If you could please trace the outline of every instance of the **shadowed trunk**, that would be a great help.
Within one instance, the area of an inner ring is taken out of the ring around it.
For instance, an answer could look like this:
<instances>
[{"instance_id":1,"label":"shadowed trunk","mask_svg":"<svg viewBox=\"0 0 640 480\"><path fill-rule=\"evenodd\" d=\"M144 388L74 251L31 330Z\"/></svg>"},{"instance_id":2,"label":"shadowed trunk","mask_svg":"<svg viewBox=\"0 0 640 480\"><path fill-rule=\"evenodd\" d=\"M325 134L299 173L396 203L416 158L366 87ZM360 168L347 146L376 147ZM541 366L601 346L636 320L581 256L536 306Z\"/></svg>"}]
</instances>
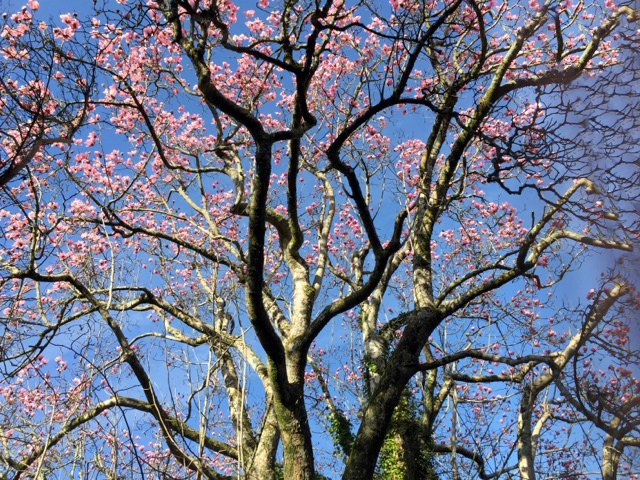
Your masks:
<instances>
[{"instance_id":1,"label":"shadowed trunk","mask_svg":"<svg viewBox=\"0 0 640 480\"><path fill-rule=\"evenodd\" d=\"M297 355L287 359L287 365L289 384L284 388L276 388L274 392L274 405L281 436L284 462L284 479L312 480L315 478L313 451L310 429L304 399L304 370L306 363L303 358ZM272 373L272 379L275 385L275 373Z\"/></svg>"},{"instance_id":2,"label":"shadowed trunk","mask_svg":"<svg viewBox=\"0 0 640 480\"><path fill-rule=\"evenodd\" d=\"M365 412L342 478L346 480L358 479L367 480L373 478L379 453L390 426L393 413L400 400L408 381L416 372L419 359L419 354L429 336L439 323L440 319L438 312L432 309L420 309L407 314L407 326L397 347L391 357L383 374L377 389L372 394Z\"/></svg>"}]
</instances>

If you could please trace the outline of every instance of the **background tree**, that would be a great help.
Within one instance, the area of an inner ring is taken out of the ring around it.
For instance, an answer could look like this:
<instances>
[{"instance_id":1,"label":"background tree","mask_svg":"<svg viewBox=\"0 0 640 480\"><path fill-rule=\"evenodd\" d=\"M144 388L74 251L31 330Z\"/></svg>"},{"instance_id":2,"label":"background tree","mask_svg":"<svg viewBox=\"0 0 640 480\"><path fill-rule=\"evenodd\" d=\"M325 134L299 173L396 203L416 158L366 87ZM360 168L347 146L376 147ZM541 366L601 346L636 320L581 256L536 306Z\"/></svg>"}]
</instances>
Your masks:
<instances>
[{"instance_id":1,"label":"background tree","mask_svg":"<svg viewBox=\"0 0 640 480\"><path fill-rule=\"evenodd\" d=\"M25 169L34 158L47 152L50 156L48 147L55 144L69 144L75 132L82 124L90 106L89 98L94 87L95 67L91 62L81 63L64 60L56 44L46 34L45 28L34 28L31 8L24 7L21 11L9 16L3 14L3 62L0 66L0 92L2 96L0 134L4 150L0 166L0 186L4 186ZM86 46L76 42L66 53L78 58L91 58L91 43Z\"/></svg>"},{"instance_id":2,"label":"background tree","mask_svg":"<svg viewBox=\"0 0 640 480\"><path fill-rule=\"evenodd\" d=\"M64 13L50 22L35 21L36 1L7 18L1 34L4 65L2 116L4 122L1 271L3 395L0 462L10 477L317 478L432 478L440 473L451 478L587 474L599 468L609 478L634 465L630 452L637 445L638 383L626 357L633 350L627 331L639 299L634 287L619 270L593 282L586 306L573 294L563 306L560 285L576 281L592 249L630 251L639 231L634 209L638 170L621 130L636 126L633 112L604 101L607 117L598 117L601 151L583 138L589 124L571 112L580 101L568 87L586 75L593 78L583 87L604 94L618 83L626 49L638 44L637 12L628 6L562 2L404 1L372 2L262 0L243 11L231 1L121 1L95 4L93 12ZM609 374L601 365L617 360Z\"/></svg>"}]
</instances>

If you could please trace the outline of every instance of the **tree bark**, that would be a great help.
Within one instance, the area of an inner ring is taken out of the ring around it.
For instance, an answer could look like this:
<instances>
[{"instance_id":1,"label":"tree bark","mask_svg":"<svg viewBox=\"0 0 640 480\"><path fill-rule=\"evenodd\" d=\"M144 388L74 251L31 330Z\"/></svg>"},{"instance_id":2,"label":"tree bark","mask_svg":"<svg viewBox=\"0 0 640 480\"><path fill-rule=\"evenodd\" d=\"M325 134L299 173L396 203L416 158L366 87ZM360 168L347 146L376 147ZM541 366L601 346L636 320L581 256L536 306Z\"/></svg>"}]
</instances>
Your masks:
<instances>
[{"instance_id":1,"label":"tree bark","mask_svg":"<svg viewBox=\"0 0 640 480\"><path fill-rule=\"evenodd\" d=\"M247 480L276 480L275 460L280 439L279 430L273 404L273 400L267 400L267 411L264 416L264 420L257 447L251 460L247 468L247 472L246 476Z\"/></svg>"},{"instance_id":2,"label":"tree bark","mask_svg":"<svg viewBox=\"0 0 640 480\"><path fill-rule=\"evenodd\" d=\"M603 459L602 470L603 480L617 480L617 472L620 459L622 452L622 447L619 442L614 445L614 438L610 435L606 435L603 447Z\"/></svg>"},{"instance_id":3,"label":"tree bark","mask_svg":"<svg viewBox=\"0 0 640 480\"><path fill-rule=\"evenodd\" d=\"M439 312L433 309L421 309L408 313L407 326L397 347L389 361L376 391L372 392L343 475L343 480L368 480L372 478L375 471L378 456L389 427L393 413L409 380L416 372L419 359L419 354L427 339L439 323L440 319Z\"/></svg>"},{"instance_id":4,"label":"tree bark","mask_svg":"<svg viewBox=\"0 0 640 480\"><path fill-rule=\"evenodd\" d=\"M526 385L523 392L518 417L518 439L517 443L518 451L518 466L522 480L535 480L534 459L534 452L532 442L532 427L531 429L533 407L538 393L532 385Z\"/></svg>"},{"instance_id":5,"label":"tree bark","mask_svg":"<svg viewBox=\"0 0 640 480\"><path fill-rule=\"evenodd\" d=\"M281 436L284 462L284 479L314 480L315 474L311 433L304 401L304 370L307 362L300 356L293 355L287 359L287 365L289 384L285 387L279 385L274 390L274 405ZM272 384L277 385L275 369L271 367Z\"/></svg>"}]
</instances>

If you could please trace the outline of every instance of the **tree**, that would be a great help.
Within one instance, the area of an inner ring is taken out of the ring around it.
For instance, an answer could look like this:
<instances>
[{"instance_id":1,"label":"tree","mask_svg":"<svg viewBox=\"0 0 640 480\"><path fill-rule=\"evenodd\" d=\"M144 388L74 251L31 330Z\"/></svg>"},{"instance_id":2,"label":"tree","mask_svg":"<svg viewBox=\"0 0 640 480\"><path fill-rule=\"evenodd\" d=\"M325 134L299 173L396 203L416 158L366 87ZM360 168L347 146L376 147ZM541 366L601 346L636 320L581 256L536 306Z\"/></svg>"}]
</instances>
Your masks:
<instances>
[{"instance_id":1,"label":"tree","mask_svg":"<svg viewBox=\"0 0 640 480\"><path fill-rule=\"evenodd\" d=\"M5 476L21 477L194 478L351 478L523 478L601 470L609 478L634 465L640 384L633 374L634 351L627 331L640 298L620 267L594 279L588 303L563 304L560 286L584 275L588 253L602 249L630 252L640 230L634 211L637 165L615 140L636 121L632 111L611 108L598 120L605 159L584 155L589 122L576 119L571 109L580 104L570 86L590 75L586 88L601 92L616 84L626 50L638 45L637 12L628 6L562 3L398 0L375 2L261 0L244 12L231 1L171 0L95 2L92 13L65 14L50 22L36 20L38 2L32 1L7 19L2 31L3 83L2 231L2 392L1 460ZM613 362L611 372L598 373L605 362Z\"/></svg>"},{"instance_id":2,"label":"tree","mask_svg":"<svg viewBox=\"0 0 640 480\"><path fill-rule=\"evenodd\" d=\"M3 53L5 61L1 66L0 92L2 92L2 121L0 129L4 153L0 167L0 186L5 186L16 176L38 155L42 155L45 148L56 143L68 144L76 130L81 126L87 113L90 95L95 77L94 66L90 63L62 62L54 42L41 29L33 28L31 11L26 7L9 18L3 16ZM76 43L74 55L78 57L89 57L91 52L82 45Z\"/></svg>"}]
</instances>

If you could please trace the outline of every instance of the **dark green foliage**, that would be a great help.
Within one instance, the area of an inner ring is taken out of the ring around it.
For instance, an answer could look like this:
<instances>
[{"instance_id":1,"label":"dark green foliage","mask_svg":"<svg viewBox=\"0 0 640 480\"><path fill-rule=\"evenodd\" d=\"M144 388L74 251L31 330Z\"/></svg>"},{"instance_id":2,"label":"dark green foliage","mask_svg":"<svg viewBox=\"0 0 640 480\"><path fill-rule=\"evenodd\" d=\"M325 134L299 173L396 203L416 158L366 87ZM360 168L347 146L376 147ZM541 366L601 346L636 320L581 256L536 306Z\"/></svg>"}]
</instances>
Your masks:
<instances>
[{"instance_id":1,"label":"dark green foliage","mask_svg":"<svg viewBox=\"0 0 640 480\"><path fill-rule=\"evenodd\" d=\"M353 444L354 438L351 427L351 423L341 411L330 412L329 419L330 423L329 430L335 445L340 454L347 458Z\"/></svg>"}]
</instances>

